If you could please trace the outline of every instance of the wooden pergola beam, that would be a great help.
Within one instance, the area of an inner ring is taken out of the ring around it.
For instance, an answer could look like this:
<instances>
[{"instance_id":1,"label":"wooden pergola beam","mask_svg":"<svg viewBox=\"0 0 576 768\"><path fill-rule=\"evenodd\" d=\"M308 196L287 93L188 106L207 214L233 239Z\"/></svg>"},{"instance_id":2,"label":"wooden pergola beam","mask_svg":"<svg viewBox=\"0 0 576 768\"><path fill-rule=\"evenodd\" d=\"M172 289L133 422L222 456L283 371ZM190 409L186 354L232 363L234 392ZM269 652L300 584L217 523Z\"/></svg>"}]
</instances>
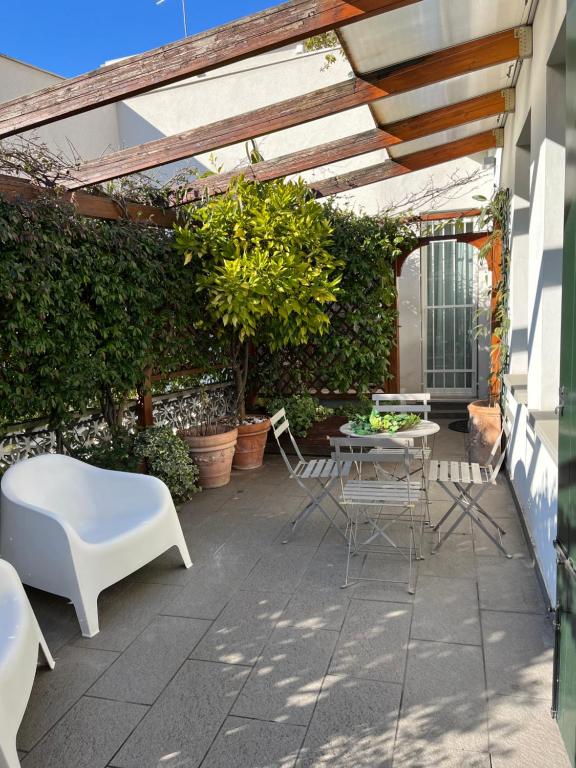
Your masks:
<instances>
[{"instance_id":1,"label":"wooden pergola beam","mask_svg":"<svg viewBox=\"0 0 576 768\"><path fill-rule=\"evenodd\" d=\"M522 55L528 55L524 46L519 46L524 27L501 32L409 61L379 73L369 80L357 78L188 131L115 152L84 163L70 172L69 188L74 189L157 167L311 121L363 105L399 93L515 59Z\"/></svg>"},{"instance_id":2,"label":"wooden pergola beam","mask_svg":"<svg viewBox=\"0 0 576 768\"><path fill-rule=\"evenodd\" d=\"M455 141L403 156L395 160L390 160L348 173L311 183L311 188L318 197L330 196L426 168L500 146L502 139L500 129L477 134Z\"/></svg>"},{"instance_id":3,"label":"wooden pergola beam","mask_svg":"<svg viewBox=\"0 0 576 768\"><path fill-rule=\"evenodd\" d=\"M114 63L58 84L8 102L0 106L0 138L5 137L158 88L244 59L366 18L416 3L422 0L290 0L280 5L167 45Z\"/></svg>"},{"instance_id":4,"label":"wooden pergola beam","mask_svg":"<svg viewBox=\"0 0 576 768\"><path fill-rule=\"evenodd\" d=\"M121 205L109 197L79 191L58 193L58 198L72 205L78 214L93 218L115 220L127 219L133 221L137 221L162 227L170 227L176 222L176 215L174 211L162 209L152 206L135 203L129 203ZM0 174L0 196L9 202L36 200L50 193L49 189L35 185L24 179Z\"/></svg>"},{"instance_id":5,"label":"wooden pergola beam","mask_svg":"<svg viewBox=\"0 0 576 768\"><path fill-rule=\"evenodd\" d=\"M382 126L377 129L330 142L266 161L260 162L231 172L218 174L198 179L190 184L184 197L177 204L185 203L225 192L232 180L240 174L249 180L266 181L299 173L370 152L390 147L397 144L488 117L511 111L513 103L512 88L485 94L400 121Z\"/></svg>"}]
</instances>

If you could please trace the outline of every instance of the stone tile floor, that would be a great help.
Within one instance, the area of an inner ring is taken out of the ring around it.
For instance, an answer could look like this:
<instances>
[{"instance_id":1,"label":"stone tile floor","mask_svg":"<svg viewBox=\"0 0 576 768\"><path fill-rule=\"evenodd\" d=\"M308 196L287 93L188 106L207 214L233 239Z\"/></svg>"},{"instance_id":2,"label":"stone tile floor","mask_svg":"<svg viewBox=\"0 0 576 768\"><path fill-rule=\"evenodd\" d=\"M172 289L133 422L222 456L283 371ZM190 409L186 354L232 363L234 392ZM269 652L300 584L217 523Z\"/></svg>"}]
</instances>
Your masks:
<instances>
[{"instance_id":1,"label":"stone tile floor","mask_svg":"<svg viewBox=\"0 0 576 768\"><path fill-rule=\"evenodd\" d=\"M287 546L282 544L291 519L305 501L278 457L268 457L261 471L235 474L229 487L200 494L180 512L194 567L185 571L172 551L100 595L100 633L92 639L81 639L72 607L64 600L30 589L31 600L57 662L55 671L40 669L19 736L23 768L322 768L516 768L569 768L558 731L549 714L553 641L550 617L531 563L522 529L505 480L486 493L486 506L507 528L506 543L515 559L507 560L467 521L436 555L430 556L433 533L427 532L415 598L401 584L365 582L342 591L346 549L317 512ZM353 566L374 577L406 578L406 565L396 557L361 556ZM448 430L446 423L434 441L435 456L463 457L464 436ZM447 509L447 498L438 486L431 488L433 520Z\"/></svg>"}]
</instances>

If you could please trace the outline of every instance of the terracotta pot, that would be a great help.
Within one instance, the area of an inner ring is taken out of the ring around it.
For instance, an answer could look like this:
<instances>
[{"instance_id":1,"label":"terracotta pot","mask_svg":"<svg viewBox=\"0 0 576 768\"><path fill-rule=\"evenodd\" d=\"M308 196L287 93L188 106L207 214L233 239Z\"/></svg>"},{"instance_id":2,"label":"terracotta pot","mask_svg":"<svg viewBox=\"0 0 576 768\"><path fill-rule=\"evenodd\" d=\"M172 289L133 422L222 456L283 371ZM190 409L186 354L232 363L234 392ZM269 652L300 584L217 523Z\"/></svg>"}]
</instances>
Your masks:
<instances>
[{"instance_id":1,"label":"terracotta pot","mask_svg":"<svg viewBox=\"0 0 576 768\"><path fill-rule=\"evenodd\" d=\"M487 464L492 450L500 435L501 429L501 410L499 404L490 406L488 401L480 400L469 404L467 407L469 415L469 435L468 448L469 460L483 465Z\"/></svg>"},{"instance_id":2,"label":"terracotta pot","mask_svg":"<svg viewBox=\"0 0 576 768\"><path fill-rule=\"evenodd\" d=\"M234 452L238 435L238 429L223 425L215 428L213 434L205 435L198 435L194 429L179 431L180 437L187 443L191 457L197 465L199 470L199 485L205 489L221 487L229 483Z\"/></svg>"},{"instance_id":3,"label":"terracotta pot","mask_svg":"<svg viewBox=\"0 0 576 768\"><path fill-rule=\"evenodd\" d=\"M268 418L254 423L240 424L238 427L238 438L233 463L233 468L241 470L248 470L257 468L261 466L263 462L264 449L266 445L267 435L271 425Z\"/></svg>"}]
</instances>

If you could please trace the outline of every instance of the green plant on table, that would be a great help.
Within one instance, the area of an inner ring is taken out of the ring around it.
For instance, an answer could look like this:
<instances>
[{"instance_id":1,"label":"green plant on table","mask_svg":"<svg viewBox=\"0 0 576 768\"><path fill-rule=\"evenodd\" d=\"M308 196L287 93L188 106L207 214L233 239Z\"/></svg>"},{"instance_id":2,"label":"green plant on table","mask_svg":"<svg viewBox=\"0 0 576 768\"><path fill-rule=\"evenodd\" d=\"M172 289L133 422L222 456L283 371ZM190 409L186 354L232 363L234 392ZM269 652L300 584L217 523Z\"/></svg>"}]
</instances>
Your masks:
<instances>
[{"instance_id":1,"label":"green plant on table","mask_svg":"<svg viewBox=\"0 0 576 768\"><path fill-rule=\"evenodd\" d=\"M409 413L387 413L379 414L374 408L372 412L369 416L358 414L351 422L352 431L359 436L368 436L374 434L388 433L393 434L406 429L416 426L421 420L420 415Z\"/></svg>"}]
</instances>

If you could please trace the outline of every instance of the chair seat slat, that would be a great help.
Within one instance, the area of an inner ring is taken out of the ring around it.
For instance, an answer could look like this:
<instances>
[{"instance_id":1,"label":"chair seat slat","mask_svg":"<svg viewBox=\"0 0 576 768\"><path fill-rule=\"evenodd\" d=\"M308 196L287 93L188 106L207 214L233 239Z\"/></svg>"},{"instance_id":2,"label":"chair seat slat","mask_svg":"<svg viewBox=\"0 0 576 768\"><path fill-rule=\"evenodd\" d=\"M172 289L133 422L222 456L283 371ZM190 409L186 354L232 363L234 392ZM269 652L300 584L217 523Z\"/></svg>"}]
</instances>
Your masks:
<instances>
[{"instance_id":1,"label":"chair seat slat","mask_svg":"<svg viewBox=\"0 0 576 768\"><path fill-rule=\"evenodd\" d=\"M438 477L439 467L439 462L435 460L431 460L429 466L429 471L428 475L430 481L437 481Z\"/></svg>"},{"instance_id":2,"label":"chair seat slat","mask_svg":"<svg viewBox=\"0 0 576 768\"><path fill-rule=\"evenodd\" d=\"M482 484L483 482L479 464L473 462L470 466L473 482L476 484Z\"/></svg>"},{"instance_id":3,"label":"chair seat slat","mask_svg":"<svg viewBox=\"0 0 576 768\"><path fill-rule=\"evenodd\" d=\"M315 465L312 469L311 476L313 478L317 478L321 477L322 473L326 460L324 459L316 460Z\"/></svg>"},{"instance_id":4,"label":"chair seat slat","mask_svg":"<svg viewBox=\"0 0 576 768\"><path fill-rule=\"evenodd\" d=\"M462 482L466 483L470 483L470 467L468 463L462 463L461 466L461 470Z\"/></svg>"},{"instance_id":5,"label":"chair seat slat","mask_svg":"<svg viewBox=\"0 0 576 768\"><path fill-rule=\"evenodd\" d=\"M439 480L445 482L449 482L449 465L448 461L441 461L439 468Z\"/></svg>"},{"instance_id":6,"label":"chair seat slat","mask_svg":"<svg viewBox=\"0 0 576 768\"><path fill-rule=\"evenodd\" d=\"M450 464L450 479L454 482L460 482L460 463L456 461L452 461Z\"/></svg>"}]
</instances>

